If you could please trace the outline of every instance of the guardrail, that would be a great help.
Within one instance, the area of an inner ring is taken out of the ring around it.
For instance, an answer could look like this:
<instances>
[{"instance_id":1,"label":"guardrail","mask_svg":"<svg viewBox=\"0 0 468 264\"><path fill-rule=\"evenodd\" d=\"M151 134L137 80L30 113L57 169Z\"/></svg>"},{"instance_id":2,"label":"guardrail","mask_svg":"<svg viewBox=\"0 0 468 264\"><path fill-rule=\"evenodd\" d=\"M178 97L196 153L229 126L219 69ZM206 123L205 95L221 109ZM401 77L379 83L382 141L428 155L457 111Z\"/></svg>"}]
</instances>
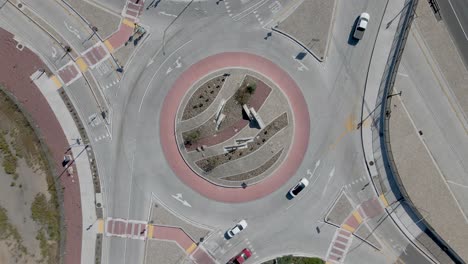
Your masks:
<instances>
[{"instance_id":1,"label":"guardrail","mask_svg":"<svg viewBox=\"0 0 468 264\"><path fill-rule=\"evenodd\" d=\"M373 185L379 188L380 194L387 192L389 187L395 194L395 203L403 199L406 203L405 209L409 209L414 216L417 217L417 224L424 227L424 233L439 247L439 251L435 253L433 247L429 248L427 242L417 240L432 255L431 259L434 258L441 263L446 263L447 258L437 253L445 253L454 263L465 263L460 257L435 231L422 215L410 199L402 182L395 163L391 147L389 128L389 123L391 112L390 104L392 96L388 96L393 88L399 65L403 52L417 5L419 0L408 0L404 7L395 36L387 63L380 86L377 101L378 107L374 113L373 118L374 126L372 126L373 141L374 152L380 148L381 157L376 162L382 162L387 175L388 183L384 183L382 178L379 178L379 186ZM429 0L430 3L435 1Z\"/></svg>"}]
</instances>

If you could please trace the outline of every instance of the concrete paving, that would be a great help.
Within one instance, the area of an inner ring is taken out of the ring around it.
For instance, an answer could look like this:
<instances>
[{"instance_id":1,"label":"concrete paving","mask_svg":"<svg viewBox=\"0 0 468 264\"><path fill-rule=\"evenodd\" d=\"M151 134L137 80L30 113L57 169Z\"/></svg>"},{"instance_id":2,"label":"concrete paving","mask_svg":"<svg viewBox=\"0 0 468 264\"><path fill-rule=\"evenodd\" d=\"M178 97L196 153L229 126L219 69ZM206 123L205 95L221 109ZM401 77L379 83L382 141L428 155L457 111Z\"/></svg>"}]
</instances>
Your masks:
<instances>
[{"instance_id":1,"label":"concrete paving","mask_svg":"<svg viewBox=\"0 0 468 264\"><path fill-rule=\"evenodd\" d=\"M417 17L413 25L420 35L423 42L427 47L432 58L435 62L434 67L443 74L443 82L447 82L446 92L450 98L454 105L455 111L460 112L460 118L468 119L468 89L468 74L467 65L463 63L462 56L468 57L466 50L458 51L447 28L447 20L438 21L429 5L425 0L418 4L417 12ZM463 39L465 44L467 39ZM444 0L439 2L448 2Z\"/></svg>"},{"instance_id":2,"label":"concrete paving","mask_svg":"<svg viewBox=\"0 0 468 264\"><path fill-rule=\"evenodd\" d=\"M306 0L299 4L296 3L302 1L291 1L290 5L293 10L288 14L287 18L278 23L277 29L283 32L297 40L305 46L314 54L316 58L322 61L326 56L326 51L330 36L330 32L332 28L335 5L336 0ZM360 14L356 14L357 17Z\"/></svg>"}]
</instances>

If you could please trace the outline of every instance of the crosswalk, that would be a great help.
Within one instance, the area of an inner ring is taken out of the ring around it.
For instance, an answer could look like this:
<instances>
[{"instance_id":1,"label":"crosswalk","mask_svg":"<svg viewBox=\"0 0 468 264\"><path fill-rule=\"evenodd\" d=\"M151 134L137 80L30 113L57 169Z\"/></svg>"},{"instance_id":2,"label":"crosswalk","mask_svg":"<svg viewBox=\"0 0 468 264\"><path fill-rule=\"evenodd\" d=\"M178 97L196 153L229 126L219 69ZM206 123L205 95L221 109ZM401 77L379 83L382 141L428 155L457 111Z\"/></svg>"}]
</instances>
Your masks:
<instances>
[{"instance_id":1,"label":"crosswalk","mask_svg":"<svg viewBox=\"0 0 468 264\"><path fill-rule=\"evenodd\" d=\"M118 219L108 218L106 222L106 233L105 231L106 236L113 236L117 237L134 239L145 240L148 234L148 224L142 221L132 220Z\"/></svg>"},{"instance_id":2,"label":"crosswalk","mask_svg":"<svg viewBox=\"0 0 468 264\"><path fill-rule=\"evenodd\" d=\"M349 249L352 243L353 237L352 233L344 229L339 228L335 232L334 237L330 246L328 250L326 259L328 263L344 263L345 256Z\"/></svg>"}]
</instances>

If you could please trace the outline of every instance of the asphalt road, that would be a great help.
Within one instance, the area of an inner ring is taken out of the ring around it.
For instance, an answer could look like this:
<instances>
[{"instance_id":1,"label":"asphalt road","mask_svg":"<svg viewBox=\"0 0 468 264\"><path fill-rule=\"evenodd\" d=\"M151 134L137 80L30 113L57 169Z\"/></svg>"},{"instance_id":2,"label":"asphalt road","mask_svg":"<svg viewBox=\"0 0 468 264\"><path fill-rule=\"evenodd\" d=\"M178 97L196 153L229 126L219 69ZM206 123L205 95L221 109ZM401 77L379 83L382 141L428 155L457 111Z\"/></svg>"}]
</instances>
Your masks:
<instances>
[{"instance_id":1,"label":"asphalt road","mask_svg":"<svg viewBox=\"0 0 468 264\"><path fill-rule=\"evenodd\" d=\"M265 41L266 32L252 14L236 22L226 15L206 15L203 10L189 9L168 32L165 45L165 55L160 51L161 29L155 29L151 36L136 54L128 68L112 104L114 112L112 144L104 152L107 156L101 155L102 162L109 172L104 180L108 216L142 220L147 219L152 193L172 209L192 220L212 227L217 230L225 230L241 218L246 218L249 223L249 230L237 238L238 244L219 256L219 261L224 262L242 248L248 240L259 259L292 252L325 257L334 229L325 225L319 235L314 229L323 218L327 208L344 186L356 181L366 174L362 159L360 136L356 130L341 136L346 129L346 121L359 116L367 67L378 28L377 24L371 24L365 38L356 46L348 46L348 37L357 13L367 10L378 22L387 2L361 1L351 4L340 0L327 62L323 66L308 55L302 62L308 67L307 71L298 71L299 64L292 58L302 51L297 45L281 35L274 35ZM309 149L296 175L286 184L269 196L250 202L239 204L226 204L207 199L183 184L166 164L159 142L159 115L165 95L179 74L200 59L224 51L244 51L264 56L279 65L293 77L301 88L307 101L312 124ZM368 246L358 246L348 257L355 261L367 259L369 263L390 263L397 260L409 243L391 222L385 222L374 232L377 236L389 241L384 254ZM143 262L144 242L111 238L104 243L103 263L139 263ZM306 175L306 171L313 168L319 159L321 164L317 171L317 179L299 199L288 201L283 195L300 178ZM174 13L176 7L167 5L170 10L160 9L143 17L142 23L156 25L155 21L169 23L159 12ZM371 189L361 190L362 186L356 185L347 190L356 204L372 195ZM192 207L186 207L170 196L180 192ZM167 70L179 58L183 66L167 74ZM213 236L212 240L220 241L219 247L226 246L221 238ZM424 257L419 256L420 262L424 263ZM204 19L198 19L201 14L205 14ZM334 170L334 177L328 175ZM217 6L204 6L211 9ZM283 242L274 244L279 239Z\"/></svg>"},{"instance_id":2,"label":"asphalt road","mask_svg":"<svg viewBox=\"0 0 468 264\"><path fill-rule=\"evenodd\" d=\"M321 223L329 206L343 189L355 205L375 195L370 188L363 188L362 178L367 176L363 158L361 140L358 130L346 130L347 123L358 123L367 69L378 28L377 22L369 25L365 38L356 46L348 45L348 39L356 16L365 10L378 22L382 16L387 1L360 0L355 2L339 1L326 63L320 63L307 55L302 62L308 69L300 71L301 65L293 59L302 49L284 36L275 34L265 40L267 32L248 8L253 2L232 0L233 12L242 13L241 19L234 20L229 16L224 6L202 1L189 8L166 33L164 52L162 52L162 32L172 22L173 16L184 7L183 2L162 2L160 6L145 13L141 23L151 26L149 39L139 47L125 71L121 84L104 92L109 100L112 108L112 141L100 141L93 144L101 178L106 217L147 221L152 199L154 195L179 214L217 230L225 230L241 218L246 218L250 227L234 240L238 243L218 258L221 263L239 251L248 242L254 250L257 261L275 256L294 253L325 257L336 227ZM159 142L159 121L162 103L169 89L178 76L191 65L204 58L225 51L241 51L254 53L267 58L283 68L298 84L306 99L311 120L310 141L306 155L296 174L285 185L266 197L242 204L228 204L209 200L182 183L167 164ZM385 219L373 232L384 248L379 252L367 245L355 241L346 262L353 263L393 263L411 251L410 263L426 263L426 259L416 251L391 220ZM144 241L104 237L102 263L143 263L145 246ZM48 60L53 61L50 42L45 41L25 22L7 24L13 30L34 45L39 53L47 55ZM74 85L70 92L82 118L86 118L95 112L91 96ZM299 179L307 175L307 170L312 168L320 161L312 183L298 199L286 200L285 194ZM179 192L193 207L186 207L171 196ZM182 64L180 68L167 72L179 57ZM225 246L224 239L213 235L210 240ZM87 127L91 137L99 134L98 128ZM77 46L80 39L70 31L70 37ZM257 13L268 14L266 3ZM373 54L385 61L388 54ZM389 35L388 44L392 41L393 35ZM315 232L318 225L321 233ZM13 15L8 19L16 21ZM63 22L56 20L57 26Z\"/></svg>"},{"instance_id":3,"label":"asphalt road","mask_svg":"<svg viewBox=\"0 0 468 264\"><path fill-rule=\"evenodd\" d=\"M442 17L446 24L452 36L464 62L465 65L468 69L468 1L464 0L437 0L441 11Z\"/></svg>"}]
</instances>

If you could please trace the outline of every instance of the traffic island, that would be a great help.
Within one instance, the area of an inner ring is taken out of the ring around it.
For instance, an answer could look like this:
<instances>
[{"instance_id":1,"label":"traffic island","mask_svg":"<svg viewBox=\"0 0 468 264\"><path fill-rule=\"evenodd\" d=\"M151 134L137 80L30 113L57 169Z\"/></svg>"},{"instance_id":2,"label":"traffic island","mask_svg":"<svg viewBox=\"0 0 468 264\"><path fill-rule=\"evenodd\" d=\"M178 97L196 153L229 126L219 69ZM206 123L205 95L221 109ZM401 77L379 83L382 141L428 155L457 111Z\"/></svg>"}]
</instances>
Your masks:
<instances>
[{"instance_id":1,"label":"traffic island","mask_svg":"<svg viewBox=\"0 0 468 264\"><path fill-rule=\"evenodd\" d=\"M263 76L253 71L245 69L225 69L212 74L216 76L200 82L189 90L179 109L176 120L176 137L181 155L192 170L205 179L215 184L228 187L246 188L263 180L283 161L291 144L291 137L293 130L292 114L288 101L280 88Z\"/></svg>"}]
</instances>

